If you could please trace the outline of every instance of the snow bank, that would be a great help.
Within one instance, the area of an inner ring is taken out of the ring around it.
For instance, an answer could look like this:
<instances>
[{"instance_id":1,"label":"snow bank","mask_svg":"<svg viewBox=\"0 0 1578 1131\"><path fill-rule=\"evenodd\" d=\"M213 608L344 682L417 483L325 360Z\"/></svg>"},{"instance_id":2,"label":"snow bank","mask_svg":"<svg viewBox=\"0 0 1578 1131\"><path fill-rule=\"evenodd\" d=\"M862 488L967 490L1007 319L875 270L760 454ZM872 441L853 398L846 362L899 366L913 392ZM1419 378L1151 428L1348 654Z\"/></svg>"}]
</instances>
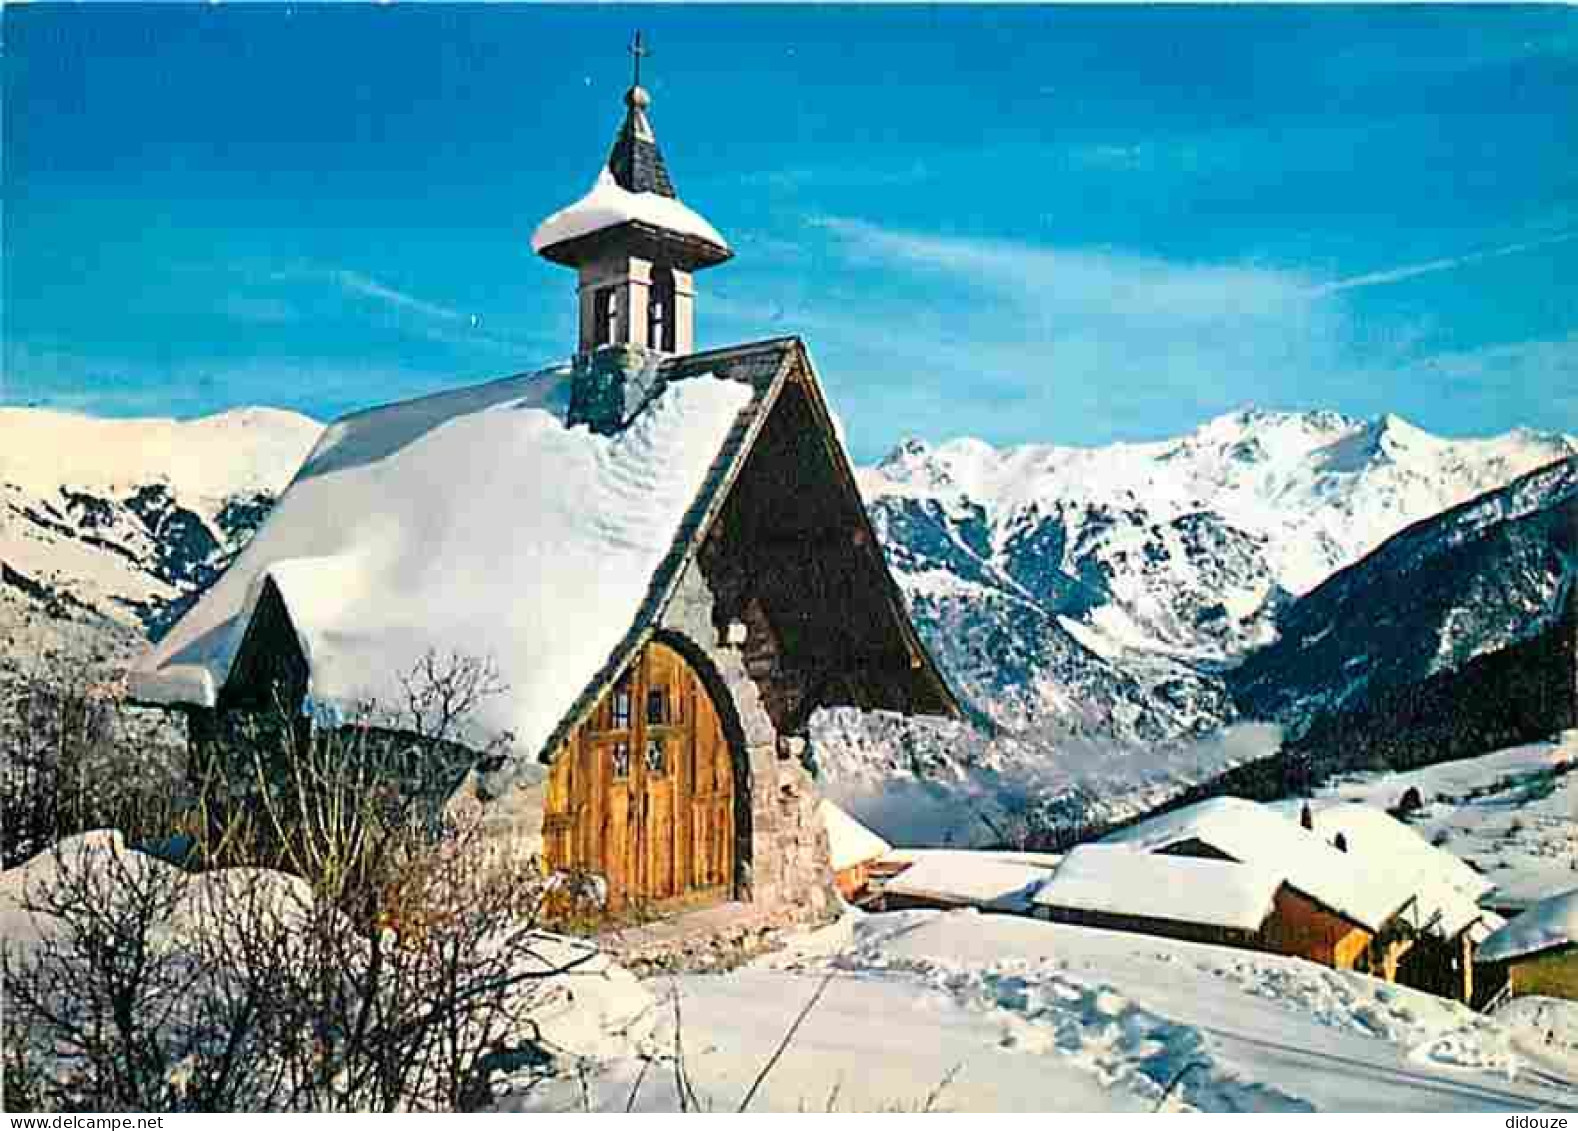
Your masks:
<instances>
[{"instance_id":1,"label":"snow bank","mask_svg":"<svg viewBox=\"0 0 1578 1131\"><path fill-rule=\"evenodd\" d=\"M466 740L482 743L509 731L523 752L536 752L632 627L648 591L751 389L741 384L704 376L673 383L616 436L605 437L563 424L570 372L562 369L455 391L349 417L331 426L264 525L231 567L131 674L132 694L143 701L214 705L266 581L282 596L310 668L309 694L318 708L350 715L370 699L386 707L404 702L399 681L430 650L492 660L509 691L482 703Z\"/></svg>"},{"instance_id":2,"label":"snow bank","mask_svg":"<svg viewBox=\"0 0 1578 1131\"><path fill-rule=\"evenodd\" d=\"M1578 1002L1535 995L1509 999L1492 1014L1495 1022L1511 1030L1516 1044L1534 1057L1553 1062L1570 1079L1578 1079Z\"/></svg>"},{"instance_id":3,"label":"snow bank","mask_svg":"<svg viewBox=\"0 0 1578 1131\"><path fill-rule=\"evenodd\" d=\"M1320 835L1265 806L1238 798L1213 798L1149 819L1110 835L1105 841L1158 850L1196 839L1238 861L1276 868L1290 886L1373 931L1378 929L1418 893L1418 873L1407 869L1395 870L1385 858L1337 850Z\"/></svg>"},{"instance_id":4,"label":"snow bank","mask_svg":"<svg viewBox=\"0 0 1578 1131\"><path fill-rule=\"evenodd\" d=\"M216 926L222 931L247 931L263 921L288 927L305 922L316 900L310 885L302 878L279 871L259 868L229 868L193 874L152 855L130 848L118 830L96 830L66 838L0 876L0 922L5 940L24 948L53 933L59 924L51 916L30 907L49 904L49 894L66 883L106 906L123 897L129 888L149 896L156 892L161 906L168 897L168 914L152 925L151 938L160 946L179 947L196 937L199 931Z\"/></svg>"},{"instance_id":5,"label":"snow bank","mask_svg":"<svg viewBox=\"0 0 1578 1131\"><path fill-rule=\"evenodd\" d=\"M896 876L881 883L884 893L999 911L1022 912L1029 910L1034 894L1051 874L1049 869L1003 857L964 850L917 850L908 854L916 861Z\"/></svg>"},{"instance_id":6,"label":"snow bank","mask_svg":"<svg viewBox=\"0 0 1578 1131\"><path fill-rule=\"evenodd\" d=\"M61 937L70 927L62 920L26 907L63 880L109 909L130 898L125 917L129 922L146 899L159 913L149 924L147 940L156 957L175 960L183 978L181 994L157 1020L147 1019L150 1033L186 1055L196 1026L207 1021L202 1002L235 992L226 982L255 975L227 965L227 956L245 956L260 933L284 930L287 943L305 939L315 898L310 885L300 877L264 868L231 868L193 874L127 846L119 831L99 830L66 839L16 868L0 873L0 942L11 961L22 958L44 940ZM655 1019L655 1000L637 978L588 941L533 931L512 969L529 979L506 992L528 996L529 1016L500 1043L517 1049L530 1045L550 1055L557 1071L634 1055L644 1048ZM345 954L354 965L369 956L348 920L341 926L350 945ZM55 1051L52 1070L68 1078L78 1067L74 1056ZM76 951L69 939L49 962L69 961ZM76 995L71 983L51 983L51 992L64 991L66 1005ZM172 1062L170 1082L177 1087L185 1067ZM522 944L511 928L507 945Z\"/></svg>"},{"instance_id":7,"label":"snow bank","mask_svg":"<svg viewBox=\"0 0 1578 1131\"><path fill-rule=\"evenodd\" d=\"M1566 893L1540 901L1518 915L1484 941L1477 952L1476 962L1498 962L1578 943L1578 888Z\"/></svg>"},{"instance_id":8,"label":"snow bank","mask_svg":"<svg viewBox=\"0 0 1578 1131\"><path fill-rule=\"evenodd\" d=\"M533 938L531 958L523 971L538 976L556 970L568 970L533 986L534 997L530 1033L534 1042L559 1056L574 1060L601 1060L626 1055L650 1033L654 1021L655 999L635 976L587 941L543 933Z\"/></svg>"},{"instance_id":9,"label":"snow bank","mask_svg":"<svg viewBox=\"0 0 1578 1131\"><path fill-rule=\"evenodd\" d=\"M1140 851L1128 845L1090 844L1073 848L1034 899L1035 905L1201 924L1250 931L1258 930L1273 909L1274 897L1282 882L1280 871L1269 865L1154 854Z\"/></svg>"},{"instance_id":10,"label":"snow bank","mask_svg":"<svg viewBox=\"0 0 1578 1131\"><path fill-rule=\"evenodd\" d=\"M677 199L650 192L633 193L620 186L606 165L600 172L592 189L581 199L544 219L532 236L531 245L534 252L539 253L551 246L629 222L638 222L702 240L728 252L729 245L712 225Z\"/></svg>"},{"instance_id":11,"label":"snow bank","mask_svg":"<svg viewBox=\"0 0 1578 1131\"><path fill-rule=\"evenodd\" d=\"M880 858L891 851L891 845L832 802L825 799L820 802L819 811L828 835L832 868L836 872Z\"/></svg>"}]
</instances>

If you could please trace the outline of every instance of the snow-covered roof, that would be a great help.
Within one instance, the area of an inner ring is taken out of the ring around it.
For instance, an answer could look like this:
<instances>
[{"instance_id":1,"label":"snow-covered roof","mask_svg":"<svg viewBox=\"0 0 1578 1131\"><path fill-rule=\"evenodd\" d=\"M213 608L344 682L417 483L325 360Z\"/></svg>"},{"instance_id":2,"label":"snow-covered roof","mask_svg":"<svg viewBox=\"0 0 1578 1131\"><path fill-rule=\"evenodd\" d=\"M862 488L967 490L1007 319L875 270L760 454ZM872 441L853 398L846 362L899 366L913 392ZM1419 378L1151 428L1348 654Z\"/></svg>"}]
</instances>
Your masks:
<instances>
[{"instance_id":1,"label":"snow-covered roof","mask_svg":"<svg viewBox=\"0 0 1578 1131\"><path fill-rule=\"evenodd\" d=\"M828 835L832 869L836 872L881 858L891 851L891 845L830 800L823 799L820 803L819 811Z\"/></svg>"},{"instance_id":2,"label":"snow-covered roof","mask_svg":"<svg viewBox=\"0 0 1578 1131\"><path fill-rule=\"evenodd\" d=\"M1578 888L1540 901L1518 915L1483 941L1476 954L1476 962L1497 962L1534 954L1556 948L1578 944Z\"/></svg>"},{"instance_id":3,"label":"snow-covered roof","mask_svg":"<svg viewBox=\"0 0 1578 1131\"><path fill-rule=\"evenodd\" d=\"M1079 845L1066 855L1050 879L1035 896L1035 905L1254 931L1259 928L1273 909L1275 896L1283 881L1280 870L1267 864L1154 854L1128 844L1094 844Z\"/></svg>"},{"instance_id":4,"label":"snow-covered roof","mask_svg":"<svg viewBox=\"0 0 1578 1131\"><path fill-rule=\"evenodd\" d=\"M1341 833L1350 851L1364 858L1382 860L1389 872L1413 876L1420 925L1450 939L1482 918L1499 927L1501 919L1479 908L1478 900L1494 889L1496 885L1456 856L1432 844L1407 825L1377 807L1360 803L1331 800L1310 800L1309 804L1316 833L1329 840ZM1290 820L1297 821L1305 801L1289 800L1269 806Z\"/></svg>"},{"instance_id":5,"label":"snow-covered roof","mask_svg":"<svg viewBox=\"0 0 1578 1131\"><path fill-rule=\"evenodd\" d=\"M745 476L760 436L831 429L814 368L801 340L787 337L662 359L653 396L616 435L565 426L572 372L565 366L354 414L330 426L257 534L221 577L130 672L131 696L145 703L225 708L253 689L242 664L225 694L250 624L289 625L309 670L309 705L336 717L361 718L368 699L383 707L405 703L401 681L430 652L492 661L506 691L482 702L461 742L481 746L508 732L512 752L499 787L563 738L657 628L680 579L738 483L774 482L771 469ZM881 594L857 630L912 661L912 686L872 683L884 706L954 714L958 704L919 638L882 560L852 553L866 590ZM817 506L846 508L850 522L866 522L847 462L828 432Z\"/></svg>"},{"instance_id":6,"label":"snow-covered roof","mask_svg":"<svg viewBox=\"0 0 1578 1131\"><path fill-rule=\"evenodd\" d=\"M671 382L622 432L608 437L565 425L570 371L562 367L348 416L328 428L268 519L230 568L131 673L134 699L214 707L266 582L272 582L285 606L310 669L309 697L318 707L351 714L366 700L400 703L400 679L429 651L491 659L509 691L481 703L475 721L478 741L509 731L520 750L538 751L631 629L657 573L753 390L749 385L704 375Z\"/></svg>"},{"instance_id":7,"label":"snow-covered roof","mask_svg":"<svg viewBox=\"0 0 1578 1131\"><path fill-rule=\"evenodd\" d=\"M1240 862L1276 867L1291 887L1371 931L1377 930L1417 895L1416 872L1387 867L1385 859L1337 850L1320 835L1268 807L1238 798L1213 798L1154 817L1109 835L1105 840L1157 851L1195 839Z\"/></svg>"},{"instance_id":8,"label":"snow-covered roof","mask_svg":"<svg viewBox=\"0 0 1578 1131\"><path fill-rule=\"evenodd\" d=\"M609 168L604 166L590 191L576 202L552 214L540 223L531 239L533 251L540 254L547 248L628 223L642 223L673 233L698 239L728 253L729 245L711 224L676 198L652 192L629 192L618 184Z\"/></svg>"},{"instance_id":9,"label":"snow-covered roof","mask_svg":"<svg viewBox=\"0 0 1578 1131\"><path fill-rule=\"evenodd\" d=\"M913 852L915 862L902 872L881 884L884 893L999 911L1024 911L1029 909L1034 894L1051 874L1049 869L968 850L928 850Z\"/></svg>"}]
</instances>

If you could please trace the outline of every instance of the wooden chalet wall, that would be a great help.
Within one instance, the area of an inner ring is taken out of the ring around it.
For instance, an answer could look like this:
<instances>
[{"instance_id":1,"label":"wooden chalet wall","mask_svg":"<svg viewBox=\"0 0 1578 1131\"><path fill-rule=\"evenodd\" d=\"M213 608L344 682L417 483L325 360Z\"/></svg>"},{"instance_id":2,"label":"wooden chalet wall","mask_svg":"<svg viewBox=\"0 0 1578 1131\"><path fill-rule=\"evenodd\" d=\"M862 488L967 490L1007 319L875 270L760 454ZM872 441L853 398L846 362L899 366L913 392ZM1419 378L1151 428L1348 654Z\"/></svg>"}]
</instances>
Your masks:
<instances>
[{"instance_id":1,"label":"wooden chalet wall","mask_svg":"<svg viewBox=\"0 0 1578 1131\"><path fill-rule=\"evenodd\" d=\"M1304 958L1338 969L1360 969L1367 963L1373 933L1300 892L1284 884L1275 895L1273 913L1261 927L1256 945L1265 950ZM1192 838L1161 849L1161 854L1225 860L1234 860L1232 856L1199 839Z\"/></svg>"},{"instance_id":2,"label":"wooden chalet wall","mask_svg":"<svg viewBox=\"0 0 1578 1131\"><path fill-rule=\"evenodd\" d=\"M1511 991L1514 996L1536 995L1578 1000L1578 944L1552 950L1518 959L1506 964Z\"/></svg>"},{"instance_id":3,"label":"wooden chalet wall","mask_svg":"<svg viewBox=\"0 0 1578 1131\"><path fill-rule=\"evenodd\" d=\"M1360 969L1374 936L1371 932L1284 885L1275 896L1273 913L1261 932L1265 947L1273 952L1300 957L1340 970Z\"/></svg>"}]
</instances>

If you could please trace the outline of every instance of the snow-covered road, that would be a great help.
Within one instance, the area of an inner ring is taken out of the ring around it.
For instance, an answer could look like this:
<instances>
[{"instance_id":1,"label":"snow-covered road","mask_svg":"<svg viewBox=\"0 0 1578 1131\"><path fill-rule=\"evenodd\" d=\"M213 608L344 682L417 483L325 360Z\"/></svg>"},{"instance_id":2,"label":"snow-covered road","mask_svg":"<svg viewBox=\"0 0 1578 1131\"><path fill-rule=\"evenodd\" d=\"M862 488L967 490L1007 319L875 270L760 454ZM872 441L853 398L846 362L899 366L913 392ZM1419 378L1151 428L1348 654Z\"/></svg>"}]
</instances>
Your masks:
<instances>
[{"instance_id":1,"label":"snow-covered road","mask_svg":"<svg viewBox=\"0 0 1578 1131\"><path fill-rule=\"evenodd\" d=\"M1578 1058L1559 1048L1535 1061L1523 1051L1529 1034L1435 997L1290 959L1121 933L968 913L913 912L850 918L742 971L650 983L661 1016L635 1107L674 1109L672 990L679 992L686 1073L702 1106L732 1110L824 977L833 978L751 1107L758 1110L943 1108L954 1110L1149 1110L1161 1103L1212 1110L1509 1110L1578 1108ZM600 1066L584 1086L564 1084L524 1101L526 1106L625 1108L643 1062L628 1058Z\"/></svg>"}]
</instances>

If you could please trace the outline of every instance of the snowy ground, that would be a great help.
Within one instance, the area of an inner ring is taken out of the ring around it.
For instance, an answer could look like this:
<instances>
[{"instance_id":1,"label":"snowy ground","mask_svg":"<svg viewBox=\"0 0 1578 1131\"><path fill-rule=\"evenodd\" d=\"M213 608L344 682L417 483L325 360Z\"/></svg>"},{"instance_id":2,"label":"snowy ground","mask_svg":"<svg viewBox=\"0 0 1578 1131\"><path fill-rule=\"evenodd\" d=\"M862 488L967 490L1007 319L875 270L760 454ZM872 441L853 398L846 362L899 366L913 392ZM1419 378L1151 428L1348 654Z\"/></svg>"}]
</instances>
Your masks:
<instances>
[{"instance_id":1,"label":"snowy ground","mask_svg":"<svg viewBox=\"0 0 1578 1131\"><path fill-rule=\"evenodd\" d=\"M1403 773L1366 774L1343 778L1325 789L1325 793L1384 807L1394 806L1411 786L1418 789L1425 808L1404 818L1427 839L1467 861L1498 886L1489 902L1492 906L1518 908L1551 895L1578 888L1578 744L1537 743Z\"/></svg>"},{"instance_id":2,"label":"snowy ground","mask_svg":"<svg viewBox=\"0 0 1578 1131\"><path fill-rule=\"evenodd\" d=\"M678 990L684 1067L698 1107L733 1110L807 1002L828 978L826 989L751 1105L753 1109L1149 1110L1159 1105L1214 1110L1508 1110L1578 1106L1578 1051L1572 1044L1574 1019L1558 1002L1492 1020L1430 995L1280 957L973 912L909 912L848 918L736 973L649 983L658 1020L648 1060L625 1058L590 1066L584 1075L511 1097L511 1109L675 1110L673 995Z\"/></svg>"}]
</instances>

